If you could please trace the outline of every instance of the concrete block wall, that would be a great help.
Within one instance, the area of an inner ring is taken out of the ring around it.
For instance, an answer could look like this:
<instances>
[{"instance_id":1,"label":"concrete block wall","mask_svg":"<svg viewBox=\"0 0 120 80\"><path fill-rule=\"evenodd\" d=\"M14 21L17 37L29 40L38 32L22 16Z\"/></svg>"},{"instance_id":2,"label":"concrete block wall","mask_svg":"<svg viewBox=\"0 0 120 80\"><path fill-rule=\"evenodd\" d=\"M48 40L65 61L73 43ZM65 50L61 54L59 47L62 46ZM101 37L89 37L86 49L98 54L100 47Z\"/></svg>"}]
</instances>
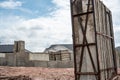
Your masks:
<instances>
[{"instance_id":1,"label":"concrete block wall","mask_svg":"<svg viewBox=\"0 0 120 80\"><path fill-rule=\"evenodd\" d=\"M55 58L56 60L51 61L50 58L50 54L48 53L34 52L36 53L29 52L25 50L25 45L24 41L15 41L13 53L0 53L0 65L3 66L24 66L28 67L26 66L30 67L28 66L35 67L44 67L59 68L64 68L73 67L73 61L71 59L71 53L68 53L68 51L63 51L52 53L55 54Z\"/></svg>"},{"instance_id":2,"label":"concrete block wall","mask_svg":"<svg viewBox=\"0 0 120 80\"><path fill-rule=\"evenodd\" d=\"M66 61L73 60L73 54L66 50L62 50L64 51L52 52L50 52L49 55L51 61Z\"/></svg>"},{"instance_id":3,"label":"concrete block wall","mask_svg":"<svg viewBox=\"0 0 120 80\"><path fill-rule=\"evenodd\" d=\"M0 53L0 66L14 66L14 54L12 53Z\"/></svg>"},{"instance_id":4,"label":"concrete block wall","mask_svg":"<svg viewBox=\"0 0 120 80\"><path fill-rule=\"evenodd\" d=\"M25 42L23 41L15 41L14 44L14 51L15 53L20 52L22 53L25 52Z\"/></svg>"},{"instance_id":5,"label":"concrete block wall","mask_svg":"<svg viewBox=\"0 0 120 80\"><path fill-rule=\"evenodd\" d=\"M46 67L47 69L48 65L48 61L33 61L33 66L36 67Z\"/></svg>"},{"instance_id":6,"label":"concrete block wall","mask_svg":"<svg viewBox=\"0 0 120 80\"><path fill-rule=\"evenodd\" d=\"M2 57L0 57L0 66L6 66L7 65L6 58Z\"/></svg>"},{"instance_id":7,"label":"concrete block wall","mask_svg":"<svg viewBox=\"0 0 120 80\"><path fill-rule=\"evenodd\" d=\"M0 58L5 58L5 53L0 53Z\"/></svg>"},{"instance_id":8,"label":"concrete block wall","mask_svg":"<svg viewBox=\"0 0 120 80\"><path fill-rule=\"evenodd\" d=\"M33 66L32 64L32 66L37 67L43 67L56 68L73 68L74 67L73 62L74 61L32 61Z\"/></svg>"},{"instance_id":9,"label":"concrete block wall","mask_svg":"<svg viewBox=\"0 0 120 80\"><path fill-rule=\"evenodd\" d=\"M18 66L27 66L29 62L29 53L23 52L25 53L17 53L16 55L15 62L16 60L15 65Z\"/></svg>"},{"instance_id":10,"label":"concrete block wall","mask_svg":"<svg viewBox=\"0 0 120 80\"><path fill-rule=\"evenodd\" d=\"M12 53L8 53L4 55L6 55L6 58L7 66L14 66L14 54Z\"/></svg>"},{"instance_id":11,"label":"concrete block wall","mask_svg":"<svg viewBox=\"0 0 120 80\"><path fill-rule=\"evenodd\" d=\"M23 41L15 41L14 48L14 65L17 66L28 66L29 62L29 52L26 52L25 49L25 42Z\"/></svg>"},{"instance_id":12,"label":"concrete block wall","mask_svg":"<svg viewBox=\"0 0 120 80\"><path fill-rule=\"evenodd\" d=\"M49 54L47 53L42 53L38 52L36 53L29 53L29 60L34 60L45 61L49 61Z\"/></svg>"}]
</instances>

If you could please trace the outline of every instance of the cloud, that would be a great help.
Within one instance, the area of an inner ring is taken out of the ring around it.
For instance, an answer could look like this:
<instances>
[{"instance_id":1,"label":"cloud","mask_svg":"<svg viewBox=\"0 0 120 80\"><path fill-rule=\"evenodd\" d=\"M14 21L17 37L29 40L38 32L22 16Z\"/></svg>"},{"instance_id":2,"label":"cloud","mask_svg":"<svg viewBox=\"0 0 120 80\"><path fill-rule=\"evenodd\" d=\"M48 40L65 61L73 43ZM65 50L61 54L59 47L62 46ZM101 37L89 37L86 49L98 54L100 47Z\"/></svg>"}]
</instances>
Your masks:
<instances>
[{"instance_id":1,"label":"cloud","mask_svg":"<svg viewBox=\"0 0 120 80\"><path fill-rule=\"evenodd\" d=\"M61 44L66 43L64 44L71 43L72 43L72 31L71 22L70 7L69 0L50 0L56 5L56 9L52 12L51 11L50 16L39 17L31 19L25 19L24 17L16 16L10 16L8 15L2 16L2 19L0 19L1 24L0 25L0 33L1 34L0 38L3 44L4 43L13 43L14 40L24 40L26 43L26 47L28 50L35 51L42 51L47 47L48 47L52 44ZM115 37L116 45L118 45L120 44L119 39L120 29L119 30L120 24L120 23L116 21L119 20L119 17L116 17L115 18L116 14L119 16L119 11L116 10L118 5L118 4L117 0L111 1L109 2L108 0L106 0L106 5L112 10L113 14L114 25ZM107 2L108 2L112 5L110 5ZM115 2L112 4L111 2ZM114 7L111 7L112 6Z\"/></svg>"},{"instance_id":2,"label":"cloud","mask_svg":"<svg viewBox=\"0 0 120 80\"><path fill-rule=\"evenodd\" d=\"M0 3L0 8L9 9L13 9L18 10L27 14L32 14L34 13L30 10L22 7L23 3L19 1L11 0L7 0L9 1L4 1Z\"/></svg>"},{"instance_id":3,"label":"cloud","mask_svg":"<svg viewBox=\"0 0 120 80\"><path fill-rule=\"evenodd\" d=\"M67 6L70 6L70 2L69 1L71 0L52 0L52 2L56 4L59 8L65 8L63 9L67 8L65 9L70 8Z\"/></svg>"},{"instance_id":4,"label":"cloud","mask_svg":"<svg viewBox=\"0 0 120 80\"><path fill-rule=\"evenodd\" d=\"M4 16L4 18L2 18L2 24L0 24L0 26L3 26L7 28L5 29L0 29L0 33L2 36L1 35L0 39L4 38L3 42L1 43L13 43L14 40L22 40L26 41L26 48L32 51L42 51L47 47L48 47L52 44L59 44L68 43L72 43L72 33L70 13L70 9L69 0L66 0L64 4L63 1L59 0L53 0L52 2L56 5L58 9L55 9L52 13L51 11L50 16L34 18L32 19L26 19L22 17L16 16Z\"/></svg>"},{"instance_id":5,"label":"cloud","mask_svg":"<svg viewBox=\"0 0 120 80\"><path fill-rule=\"evenodd\" d=\"M119 15L120 11L120 6L119 8L120 1L118 0L113 0L115 1L111 0L105 0L103 1L111 11L113 15L114 22L116 25L116 23L120 23L120 22L117 21L119 21L120 13ZM117 19L117 20L116 21L116 19Z\"/></svg>"},{"instance_id":6,"label":"cloud","mask_svg":"<svg viewBox=\"0 0 120 80\"><path fill-rule=\"evenodd\" d=\"M9 9L14 9L18 7L22 6L22 2L18 1L10 0L6 1L4 1L0 3L0 7L2 8Z\"/></svg>"},{"instance_id":7,"label":"cloud","mask_svg":"<svg viewBox=\"0 0 120 80\"><path fill-rule=\"evenodd\" d=\"M113 25L115 38L115 46L120 46L120 34L119 36L120 32L120 13L119 15L120 11L119 3L120 5L120 0L113 0L115 1L111 0L103 0L104 4L111 10L113 19Z\"/></svg>"}]
</instances>

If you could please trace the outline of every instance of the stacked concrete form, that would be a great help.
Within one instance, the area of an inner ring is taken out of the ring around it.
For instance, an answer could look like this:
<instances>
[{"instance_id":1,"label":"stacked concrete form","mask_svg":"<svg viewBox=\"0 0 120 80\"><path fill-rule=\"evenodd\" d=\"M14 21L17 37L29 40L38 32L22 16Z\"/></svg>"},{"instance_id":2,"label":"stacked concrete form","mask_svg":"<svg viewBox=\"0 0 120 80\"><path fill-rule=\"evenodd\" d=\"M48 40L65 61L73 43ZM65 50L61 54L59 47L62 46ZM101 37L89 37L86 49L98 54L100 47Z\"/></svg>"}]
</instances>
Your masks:
<instances>
[{"instance_id":1,"label":"stacked concrete form","mask_svg":"<svg viewBox=\"0 0 120 80\"><path fill-rule=\"evenodd\" d=\"M111 14L110 10L99 0L71 0L71 8L73 29L73 33L74 51L75 71L75 80L109 80L114 76L117 74L116 67L117 69L115 57L116 58L115 52L113 30Z\"/></svg>"}]
</instances>

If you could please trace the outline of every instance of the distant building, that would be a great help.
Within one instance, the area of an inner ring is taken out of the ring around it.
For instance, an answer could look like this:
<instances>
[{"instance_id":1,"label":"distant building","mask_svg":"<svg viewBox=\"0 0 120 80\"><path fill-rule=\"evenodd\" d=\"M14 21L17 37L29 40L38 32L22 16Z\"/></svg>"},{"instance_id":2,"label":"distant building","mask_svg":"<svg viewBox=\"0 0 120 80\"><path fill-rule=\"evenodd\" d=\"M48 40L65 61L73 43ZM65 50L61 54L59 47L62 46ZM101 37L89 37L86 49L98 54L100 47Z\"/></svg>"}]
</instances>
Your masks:
<instances>
[{"instance_id":1,"label":"distant building","mask_svg":"<svg viewBox=\"0 0 120 80\"><path fill-rule=\"evenodd\" d=\"M64 51L65 50L71 53L73 53L73 45L71 44L54 44L56 45L51 45L50 47L45 49L44 52L46 53L53 52Z\"/></svg>"},{"instance_id":2,"label":"distant building","mask_svg":"<svg viewBox=\"0 0 120 80\"><path fill-rule=\"evenodd\" d=\"M49 53L50 57L50 60L72 60L73 62L73 45L71 44L53 44L55 45L51 45L48 49L47 47L44 51L44 53Z\"/></svg>"},{"instance_id":3,"label":"distant building","mask_svg":"<svg viewBox=\"0 0 120 80\"><path fill-rule=\"evenodd\" d=\"M25 42L23 41L16 41L15 40L14 45L0 45L0 66L27 66L25 67L29 66L28 67L30 66L35 67L33 66L38 67L45 67L64 68L73 67L73 58L72 49L70 45L65 45L67 47L62 46L64 45L59 46L54 46L55 51L52 50L53 49L53 47L52 47L48 49L47 49L46 48L46 52L32 52L26 49L25 48ZM51 53L51 49L52 51ZM47 51L48 50L50 51L48 51Z\"/></svg>"},{"instance_id":4,"label":"distant building","mask_svg":"<svg viewBox=\"0 0 120 80\"><path fill-rule=\"evenodd\" d=\"M30 54L27 54L31 52L30 51L26 49L25 50L25 45L24 41L15 41L15 44L13 45L0 45L0 65L6 66L4 65L10 66L14 66L12 65L17 66L27 66L25 65L29 62L28 59L29 58L28 55Z\"/></svg>"}]
</instances>

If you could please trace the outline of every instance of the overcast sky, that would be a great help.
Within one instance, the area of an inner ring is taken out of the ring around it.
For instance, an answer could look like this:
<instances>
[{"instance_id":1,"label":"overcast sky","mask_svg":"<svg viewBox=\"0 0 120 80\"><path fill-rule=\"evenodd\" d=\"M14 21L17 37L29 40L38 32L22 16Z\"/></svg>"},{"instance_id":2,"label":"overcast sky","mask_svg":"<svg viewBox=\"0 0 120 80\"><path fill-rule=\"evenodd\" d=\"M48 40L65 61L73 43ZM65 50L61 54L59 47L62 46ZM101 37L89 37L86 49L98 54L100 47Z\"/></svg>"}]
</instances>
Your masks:
<instances>
[{"instance_id":1,"label":"overcast sky","mask_svg":"<svg viewBox=\"0 0 120 80\"><path fill-rule=\"evenodd\" d=\"M0 43L3 44L13 44L14 40L24 40L26 43L26 47L28 50L35 51L42 51L47 47L48 47L52 44L67 44L72 43L72 33L71 24L70 11L70 7L69 0L0 0ZM115 40L116 46L119 46L120 44L120 7L118 7L120 3L120 0L103 0L103 1L112 12L113 14L114 29L115 35Z\"/></svg>"}]
</instances>

